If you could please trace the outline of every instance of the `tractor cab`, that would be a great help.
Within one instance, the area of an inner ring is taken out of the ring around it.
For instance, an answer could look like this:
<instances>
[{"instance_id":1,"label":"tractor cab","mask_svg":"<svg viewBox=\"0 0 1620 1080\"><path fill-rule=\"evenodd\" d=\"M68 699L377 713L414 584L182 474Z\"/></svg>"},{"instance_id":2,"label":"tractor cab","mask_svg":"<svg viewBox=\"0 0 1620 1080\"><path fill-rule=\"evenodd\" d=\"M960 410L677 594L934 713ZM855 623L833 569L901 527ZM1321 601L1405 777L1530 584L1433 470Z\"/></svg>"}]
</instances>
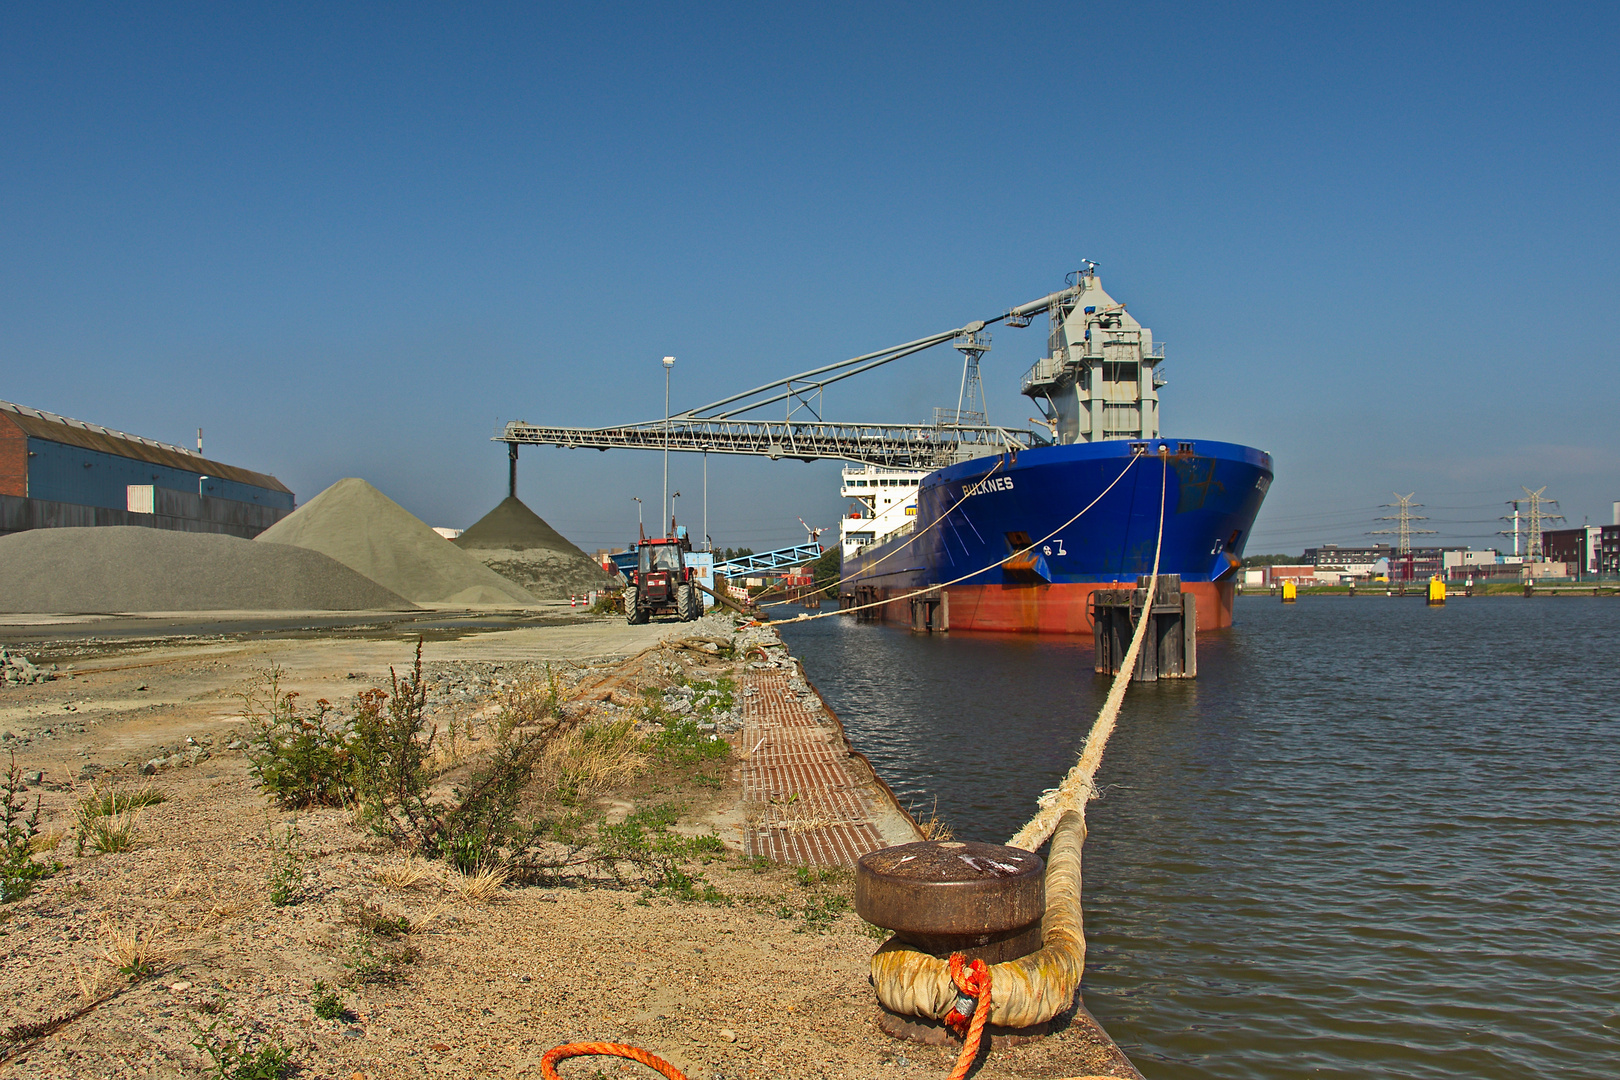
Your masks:
<instances>
[{"instance_id":1,"label":"tractor cab","mask_svg":"<svg viewBox=\"0 0 1620 1080\"><path fill-rule=\"evenodd\" d=\"M638 545L636 569L630 574L630 584L625 594L626 621L632 624L644 623L654 615L674 614L684 621L694 620L702 615L703 607L692 567L688 565L684 555L692 549L686 530L672 524L671 535L661 538L643 538Z\"/></svg>"}]
</instances>

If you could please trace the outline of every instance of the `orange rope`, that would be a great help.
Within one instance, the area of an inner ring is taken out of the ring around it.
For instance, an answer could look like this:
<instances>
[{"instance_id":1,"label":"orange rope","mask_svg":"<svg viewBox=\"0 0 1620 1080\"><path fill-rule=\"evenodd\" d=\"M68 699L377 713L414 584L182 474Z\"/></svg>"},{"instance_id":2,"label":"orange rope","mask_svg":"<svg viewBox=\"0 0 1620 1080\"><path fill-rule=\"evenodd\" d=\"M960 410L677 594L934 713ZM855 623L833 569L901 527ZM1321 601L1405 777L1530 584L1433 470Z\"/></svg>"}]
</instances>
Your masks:
<instances>
[{"instance_id":1,"label":"orange rope","mask_svg":"<svg viewBox=\"0 0 1620 1080\"><path fill-rule=\"evenodd\" d=\"M975 959L965 966L963 954L953 953L948 960L951 977L960 993L976 999L970 1021L954 1006L944 1020L964 1036L964 1044L955 1067L947 1080L963 1080L977 1057L983 1030L991 1010L992 982L991 971L982 959Z\"/></svg>"},{"instance_id":2,"label":"orange rope","mask_svg":"<svg viewBox=\"0 0 1620 1080\"><path fill-rule=\"evenodd\" d=\"M541 1059L541 1072L543 1080L561 1080L555 1066L558 1061L573 1057L594 1055L623 1057L633 1060L658 1072L670 1080L687 1080L683 1073L666 1061L640 1048L624 1044L599 1042L565 1044L549 1050Z\"/></svg>"}]
</instances>

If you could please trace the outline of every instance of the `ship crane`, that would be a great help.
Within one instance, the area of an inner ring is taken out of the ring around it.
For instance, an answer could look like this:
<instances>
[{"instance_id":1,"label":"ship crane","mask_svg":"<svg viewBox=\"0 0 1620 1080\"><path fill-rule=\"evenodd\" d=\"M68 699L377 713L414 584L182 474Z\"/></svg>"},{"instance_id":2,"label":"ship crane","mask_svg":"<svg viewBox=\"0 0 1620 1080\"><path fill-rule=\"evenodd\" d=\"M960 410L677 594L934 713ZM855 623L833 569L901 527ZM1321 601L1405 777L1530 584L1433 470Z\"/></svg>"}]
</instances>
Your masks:
<instances>
[{"instance_id":1,"label":"ship crane","mask_svg":"<svg viewBox=\"0 0 1620 1080\"><path fill-rule=\"evenodd\" d=\"M625 448L748 455L804 460L836 459L902 469L934 469L958 461L1045 444L1049 440L1031 430L1005 428L985 422L981 395L973 409L978 357L990 347L984 328L999 322L1026 327L1035 315L1059 309L1079 295L1084 286L1077 282L1067 288L1009 310L1004 314L788 376L663 419L597 428L553 427L512 420L491 440L508 444L514 490L518 446L526 444L598 449ZM828 386L938 345L953 343L969 361L957 410L938 410L932 424L835 422L822 417L822 394ZM783 409L782 419L760 419L757 412L775 404Z\"/></svg>"}]
</instances>

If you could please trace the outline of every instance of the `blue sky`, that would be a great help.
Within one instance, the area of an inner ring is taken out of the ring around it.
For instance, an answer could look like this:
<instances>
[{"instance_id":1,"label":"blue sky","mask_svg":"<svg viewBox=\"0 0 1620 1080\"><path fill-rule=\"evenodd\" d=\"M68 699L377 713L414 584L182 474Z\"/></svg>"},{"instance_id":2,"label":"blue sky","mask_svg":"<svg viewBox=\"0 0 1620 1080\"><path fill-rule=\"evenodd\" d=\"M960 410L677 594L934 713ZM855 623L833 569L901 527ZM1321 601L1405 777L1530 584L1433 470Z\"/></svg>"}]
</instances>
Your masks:
<instances>
[{"instance_id":1,"label":"blue sky","mask_svg":"<svg viewBox=\"0 0 1620 1080\"><path fill-rule=\"evenodd\" d=\"M340 476L363 475L432 525L467 526L505 493L505 448L487 439L507 419L589 426L662 414L662 355L675 354L675 407L995 313L1054 289L1083 256L1101 263L1104 285L1167 343L1166 434L1247 442L1273 452L1279 473L1249 551L1361 540L1394 492L1416 491L1446 538L1488 547L1504 500L1545 483L1572 522L1606 522L1620 491L1616 296L1620 9L1604 6L851 5L838 7L60 5L0 7L0 397L179 443L205 427L209 456L274 473L306 500ZM622 543L634 532L634 497L658 498L658 455L526 449L519 494L585 548ZM710 459L710 531L718 544L775 545L838 517L837 464ZM829 417L907 421L954 400L960 356L942 349L829 393ZM984 369L992 419L1015 424L1034 414L1016 382L1044 345L1038 327L998 330ZM697 515L699 459L674 459L684 517Z\"/></svg>"}]
</instances>

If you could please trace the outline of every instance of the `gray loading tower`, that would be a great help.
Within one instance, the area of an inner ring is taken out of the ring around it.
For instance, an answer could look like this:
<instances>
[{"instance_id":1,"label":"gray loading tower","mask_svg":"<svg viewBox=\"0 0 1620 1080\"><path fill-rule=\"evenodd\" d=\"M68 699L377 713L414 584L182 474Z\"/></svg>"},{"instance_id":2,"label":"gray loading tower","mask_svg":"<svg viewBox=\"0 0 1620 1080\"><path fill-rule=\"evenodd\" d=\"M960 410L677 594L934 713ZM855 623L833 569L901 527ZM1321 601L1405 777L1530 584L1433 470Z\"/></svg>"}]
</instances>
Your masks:
<instances>
[{"instance_id":1,"label":"gray loading tower","mask_svg":"<svg viewBox=\"0 0 1620 1080\"><path fill-rule=\"evenodd\" d=\"M1101 288L1095 264L1087 263L1085 269L1070 276L1071 292L1049 308L1048 355L1037 361L1023 378L1022 393L1038 402L1059 444L1117 439L1149 439L1159 437L1158 388L1166 383L1157 368L1163 360L1163 345L1153 343L1152 334Z\"/></svg>"}]
</instances>

